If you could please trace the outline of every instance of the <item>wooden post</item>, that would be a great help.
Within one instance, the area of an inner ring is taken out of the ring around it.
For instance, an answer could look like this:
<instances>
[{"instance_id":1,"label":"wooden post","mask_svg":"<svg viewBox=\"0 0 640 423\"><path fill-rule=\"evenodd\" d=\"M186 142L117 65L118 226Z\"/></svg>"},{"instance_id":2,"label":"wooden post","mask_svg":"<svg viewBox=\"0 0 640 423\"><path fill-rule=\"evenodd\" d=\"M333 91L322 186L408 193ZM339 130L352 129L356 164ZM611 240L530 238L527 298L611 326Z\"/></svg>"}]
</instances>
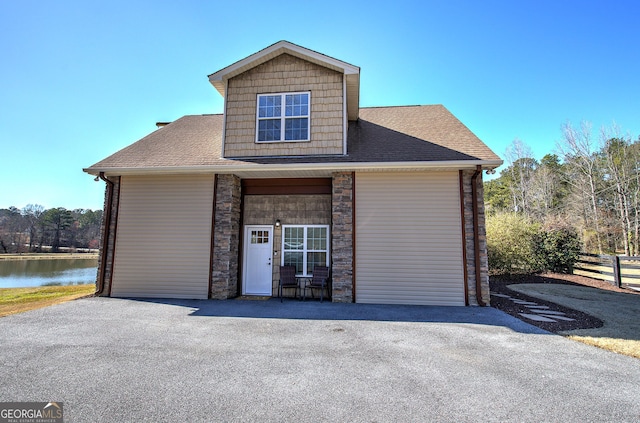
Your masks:
<instances>
[{"instance_id":1,"label":"wooden post","mask_svg":"<svg viewBox=\"0 0 640 423\"><path fill-rule=\"evenodd\" d=\"M611 257L612 259L612 264L613 268L614 278L615 285L619 288L621 287L621 275L620 264L620 260L619 256L615 255Z\"/></svg>"}]
</instances>

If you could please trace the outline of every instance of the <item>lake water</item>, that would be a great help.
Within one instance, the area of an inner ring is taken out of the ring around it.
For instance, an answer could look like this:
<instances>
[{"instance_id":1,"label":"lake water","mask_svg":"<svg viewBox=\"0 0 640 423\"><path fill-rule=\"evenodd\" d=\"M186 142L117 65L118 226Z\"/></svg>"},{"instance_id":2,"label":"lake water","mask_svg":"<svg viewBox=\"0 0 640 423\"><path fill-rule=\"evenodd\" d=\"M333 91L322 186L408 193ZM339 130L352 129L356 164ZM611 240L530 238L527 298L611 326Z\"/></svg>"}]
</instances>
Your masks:
<instances>
[{"instance_id":1,"label":"lake water","mask_svg":"<svg viewBox=\"0 0 640 423\"><path fill-rule=\"evenodd\" d=\"M0 288L28 287L48 285L67 285L90 284L95 283L97 270L97 259L44 259L30 260L27 259L23 260L0 260Z\"/></svg>"}]
</instances>

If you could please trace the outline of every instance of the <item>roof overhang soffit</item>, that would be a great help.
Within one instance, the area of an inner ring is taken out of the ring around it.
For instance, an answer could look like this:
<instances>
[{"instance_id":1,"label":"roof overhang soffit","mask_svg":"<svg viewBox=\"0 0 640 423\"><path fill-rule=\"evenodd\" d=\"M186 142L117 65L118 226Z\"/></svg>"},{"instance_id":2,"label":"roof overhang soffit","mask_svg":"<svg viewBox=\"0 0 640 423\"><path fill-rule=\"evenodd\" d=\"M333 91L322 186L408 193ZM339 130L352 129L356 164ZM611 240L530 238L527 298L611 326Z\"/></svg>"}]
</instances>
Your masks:
<instances>
[{"instance_id":1,"label":"roof overhang soffit","mask_svg":"<svg viewBox=\"0 0 640 423\"><path fill-rule=\"evenodd\" d=\"M92 175L99 175L102 171L106 176L127 175L143 175L162 174L197 173L237 174L243 177L292 177L325 176L330 175L334 172L363 172L372 171L376 172L393 171L426 171L476 169L478 165L484 170L491 170L503 164L502 160L471 160L457 161L414 162L362 162L338 164L334 163L277 164L233 164L201 166L180 166L132 168L123 167L119 168L87 168L82 171Z\"/></svg>"},{"instance_id":2,"label":"roof overhang soffit","mask_svg":"<svg viewBox=\"0 0 640 423\"><path fill-rule=\"evenodd\" d=\"M288 54L344 74L346 83L348 120L357 120L359 111L359 94L360 68L355 66L294 44L286 41L281 41L268 47L214 73L209 76L209 81L220 94L224 97L226 94L226 85L227 80L249 70L282 54Z\"/></svg>"}]
</instances>

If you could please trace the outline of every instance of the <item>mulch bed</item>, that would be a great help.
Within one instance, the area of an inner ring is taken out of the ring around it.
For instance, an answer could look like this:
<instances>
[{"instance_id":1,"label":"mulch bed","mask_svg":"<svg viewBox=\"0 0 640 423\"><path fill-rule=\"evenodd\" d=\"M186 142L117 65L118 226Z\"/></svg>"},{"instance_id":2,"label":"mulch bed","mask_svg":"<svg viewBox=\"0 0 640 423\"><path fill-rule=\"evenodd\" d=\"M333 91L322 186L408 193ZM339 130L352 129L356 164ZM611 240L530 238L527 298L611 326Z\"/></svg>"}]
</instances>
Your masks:
<instances>
[{"instance_id":1,"label":"mulch bed","mask_svg":"<svg viewBox=\"0 0 640 423\"><path fill-rule=\"evenodd\" d=\"M618 288L606 282L576 275L549 273L544 274L529 275L495 276L490 277L490 288L491 292L505 295L526 301L534 302L540 305L548 306L550 310L563 312L566 316L576 320L572 321L544 322L533 321L523 317L518 313L527 313L531 314L528 308L514 303L508 299L495 296L491 296L491 306L537 327L555 333L568 330L597 328L603 326L603 322L599 319L582 312L553 303L525 295L507 288L507 285L522 284L561 284L579 286L586 286L611 291L638 294L640 293L632 290Z\"/></svg>"}]
</instances>

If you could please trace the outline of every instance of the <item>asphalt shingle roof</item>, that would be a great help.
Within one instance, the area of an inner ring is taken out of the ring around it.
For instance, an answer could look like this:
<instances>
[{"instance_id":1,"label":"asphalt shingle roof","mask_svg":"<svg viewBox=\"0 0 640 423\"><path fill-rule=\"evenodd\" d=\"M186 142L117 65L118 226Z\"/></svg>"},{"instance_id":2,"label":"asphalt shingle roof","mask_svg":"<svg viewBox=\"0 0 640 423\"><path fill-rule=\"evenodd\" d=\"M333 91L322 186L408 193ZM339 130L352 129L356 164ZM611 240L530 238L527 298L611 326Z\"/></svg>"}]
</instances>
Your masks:
<instances>
[{"instance_id":1,"label":"asphalt shingle roof","mask_svg":"<svg viewBox=\"0 0 640 423\"><path fill-rule=\"evenodd\" d=\"M349 122L347 146L349 155L264 158L222 158L222 139L223 115L193 115L185 116L155 131L136 142L93 165L85 171L93 173L104 170L147 168L203 167L262 163L266 164L325 163L344 164L349 163L462 161L500 161L500 158L442 105L410 106L361 108L359 121Z\"/></svg>"}]
</instances>

